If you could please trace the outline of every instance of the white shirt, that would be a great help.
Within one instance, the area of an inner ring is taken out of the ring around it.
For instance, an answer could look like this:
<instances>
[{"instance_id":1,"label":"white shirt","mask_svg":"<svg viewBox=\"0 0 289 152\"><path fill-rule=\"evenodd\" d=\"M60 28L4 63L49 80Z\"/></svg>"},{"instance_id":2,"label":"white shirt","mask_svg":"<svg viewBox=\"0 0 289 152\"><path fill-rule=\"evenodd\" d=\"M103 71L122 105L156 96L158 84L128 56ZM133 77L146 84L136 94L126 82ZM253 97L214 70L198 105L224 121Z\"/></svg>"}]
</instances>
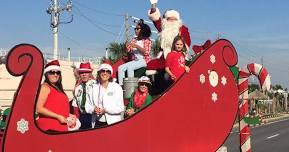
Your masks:
<instances>
[{"instance_id":1,"label":"white shirt","mask_svg":"<svg viewBox=\"0 0 289 152\"><path fill-rule=\"evenodd\" d=\"M83 91L83 87L81 83L80 85L76 86L74 91L73 93L74 97L72 102L72 106L74 107L78 107L81 113L85 113L85 111L82 111L84 110L80 108L80 106L82 101ZM94 80L88 80L86 83L86 103L88 99L88 95L91 91L92 87L92 85L96 83L96 81Z\"/></svg>"},{"instance_id":2,"label":"white shirt","mask_svg":"<svg viewBox=\"0 0 289 152\"><path fill-rule=\"evenodd\" d=\"M88 99L85 105L85 108L87 112L93 114L94 112L95 107L99 106L100 107L105 109L105 113L101 117L97 117L97 121L105 122L105 121L109 124L115 123L122 120L123 118L122 112L123 113L124 112L123 91L120 85L114 82L109 82L107 88L102 87L99 83L94 84L93 83L92 88L90 93L88 93Z\"/></svg>"}]
</instances>

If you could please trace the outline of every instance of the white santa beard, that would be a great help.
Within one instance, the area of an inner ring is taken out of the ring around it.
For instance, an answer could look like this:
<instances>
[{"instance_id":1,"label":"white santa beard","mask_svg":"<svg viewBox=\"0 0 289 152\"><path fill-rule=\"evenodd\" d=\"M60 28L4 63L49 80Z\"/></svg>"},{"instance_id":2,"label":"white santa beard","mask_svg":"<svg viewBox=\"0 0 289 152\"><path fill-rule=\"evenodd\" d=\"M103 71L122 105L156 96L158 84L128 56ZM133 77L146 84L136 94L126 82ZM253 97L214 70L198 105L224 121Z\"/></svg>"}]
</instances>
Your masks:
<instances>
[{"instance_id":1,"label":"white santa beard","mask_svg":"<svg viewBox=\"0 0 289 152\"><path fill-rule=\"evenodd\" d=\"M160 39L160 44L162 49L163 49L164 56L166 59L167 54L171 51L172 47L172 44L175 37L179 34L179 30L182 25L182 22L180 21L170 22L165 19L162 20L162 24L161 26L162 30L159 37Z\"/></svg>"}]
</instances>

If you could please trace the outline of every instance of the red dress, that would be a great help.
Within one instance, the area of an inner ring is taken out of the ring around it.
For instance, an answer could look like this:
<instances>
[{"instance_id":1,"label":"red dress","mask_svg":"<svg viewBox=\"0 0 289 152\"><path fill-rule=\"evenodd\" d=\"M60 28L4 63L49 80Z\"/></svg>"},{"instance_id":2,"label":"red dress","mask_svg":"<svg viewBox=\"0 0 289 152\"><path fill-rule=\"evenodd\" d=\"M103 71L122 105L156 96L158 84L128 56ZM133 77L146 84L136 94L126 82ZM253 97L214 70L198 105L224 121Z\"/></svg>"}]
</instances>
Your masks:
<instances>
[{"instance_id":1,"label":"red dress","mask_svg":"<svg viewBox=\"0 0 289 152\"><path fill-rule=\"evenodd\" d=\"M184 54L181 52L176 51L172 51L167 55L166 62L166 67L169 67L170 71L175 75L177 79L185 72L185 61Z\"/></svg>"},{"instance_id":2,"label":"red dress","mask_svg":"<svg viewBox=\"0 0 289 152\"><path fill-rule=\"evenodd\" d=\"M43 106L53 112L63 116L67 118L69 115L69 102L68 97L64 94L60 92L59 92L54 88L48 85L50 89L50 92L48 96L45 105ZM39 120L38 118L37 123L40 129L45 131L49 130L58 131L68 131L68 128L66 124L61 124L57 119L41 115L39 115Z\"/></svg>"}]
</instances>

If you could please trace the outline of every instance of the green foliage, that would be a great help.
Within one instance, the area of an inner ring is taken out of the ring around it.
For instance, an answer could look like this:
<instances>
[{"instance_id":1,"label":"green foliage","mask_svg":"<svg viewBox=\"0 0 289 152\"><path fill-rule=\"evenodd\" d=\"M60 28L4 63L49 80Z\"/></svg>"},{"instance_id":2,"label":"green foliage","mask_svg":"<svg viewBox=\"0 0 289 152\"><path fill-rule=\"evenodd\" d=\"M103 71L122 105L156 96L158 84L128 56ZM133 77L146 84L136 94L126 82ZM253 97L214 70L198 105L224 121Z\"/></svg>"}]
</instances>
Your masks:
<instances>
[{"instance_id":1,"label":"green foliage","mask_svg":"<svg viewBox=\"0 0 289 152\"><path fill-rule=\"evenodd\" d=\"M260 88L258 84L249 84L248 88L249 90L248 89L249 93L250 93L256 90L259 90Z\"/></svg>"},{"instance_id":2,"label":"green foliage","mask_svg":"<svg viewBox=\"0 0 289 152\"><path fill-rule=\"evenodd\" d=\"M274 85L276 86L272 86L272 89L275 90L279 90L279 89L283 90L283 87L279 84Z\"/></svg>"},{"instance_id":3,"label":"green foliage","mask_svg":"<svg viewBox=\"0 0 289 152\"><path fill-rule=\"evenodd\" d=\"M153 45L151 51L151 52L153 56L157 56L157 55L161 50L160 43L159 39L156 39L153 43Z\"/></svg>"},{"instance_id":4,"label":"green foliage","mask_svg":"<svg viewBox=\"0 0 289 152\"><path fill-rule=\"evenodd\" d=\"M112 42L111 43L110 42L108 46L109 54L109 60L113 63L114 63L119 60L124 56L126 56L127 52L126 53L126 48L124 43L120 43Z\"/></svg>"}]
</instances>

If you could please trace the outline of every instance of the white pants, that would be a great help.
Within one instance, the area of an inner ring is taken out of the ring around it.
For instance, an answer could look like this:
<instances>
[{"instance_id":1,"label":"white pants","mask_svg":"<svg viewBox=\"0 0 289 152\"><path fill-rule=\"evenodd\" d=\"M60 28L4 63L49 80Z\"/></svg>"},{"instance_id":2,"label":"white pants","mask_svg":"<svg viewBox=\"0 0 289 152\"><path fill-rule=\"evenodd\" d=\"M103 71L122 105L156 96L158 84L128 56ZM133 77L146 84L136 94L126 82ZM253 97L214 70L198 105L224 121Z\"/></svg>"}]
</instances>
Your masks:
<instances>
[{"instance_id":1,"label":"white pants","mask_svg":"<svg viewBox=\"0 0 289 152\"><path fill-rule=\"evenodd\" d=\"M134 60L126 63L119 66L118 71L118 81L120 85L123 85L123 80L125 76L125 71L127 71L128 77L133 78L134 76L134 70L138 69L142 67L146 67L147 66L145 60L143 59L137 59L139 60Z\"/></svg>"}]
</instances>

